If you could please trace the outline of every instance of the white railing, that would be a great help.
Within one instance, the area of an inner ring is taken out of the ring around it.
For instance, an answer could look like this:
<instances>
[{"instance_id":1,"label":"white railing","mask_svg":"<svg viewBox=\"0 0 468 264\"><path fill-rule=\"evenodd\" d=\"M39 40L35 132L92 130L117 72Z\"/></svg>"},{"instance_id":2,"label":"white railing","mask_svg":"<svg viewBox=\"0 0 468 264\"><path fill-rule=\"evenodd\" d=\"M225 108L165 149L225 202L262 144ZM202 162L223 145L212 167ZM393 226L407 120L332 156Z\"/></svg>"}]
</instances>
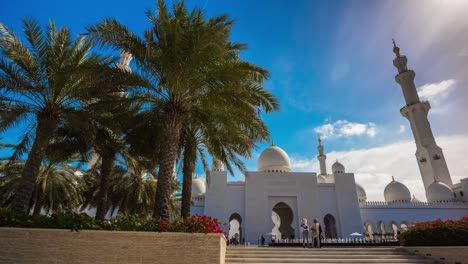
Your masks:
<instances>
[{"instance_id":1,"label":"white railing","mask_svg":"<svg viewBox=\"0 0 468 264\"><path fill-rule=\"evenodd\" d=\"M380 236L375 235L372 240L368 237L346 238L327 238L322 240L321 243L324 243L328 245L333 244L358 244L381 243L390 243L399 241L392 235L388 235ZM274 243L279 245L284 244L302 244L303 240L301 239L279 239L281 240L276 240ZM309 237L309 242L311 242L311 240ZM267 242L264 244L268 244Z\"/></svg>"},{"instance_id":2,"label":"white railing","mask_svg":"<svg viewBox=\"0 0 468 264\"><path fill-rule=\"evenodd\" d=\"M368 201L364 202L360 202L360 207L363 208L381 207L402 208L440 208L468 208L468 203L461 201L449 201L431 202L433 203L425 202L420 202L398 201L394 202L374 201Z\"/></svg>"}]
</instances>

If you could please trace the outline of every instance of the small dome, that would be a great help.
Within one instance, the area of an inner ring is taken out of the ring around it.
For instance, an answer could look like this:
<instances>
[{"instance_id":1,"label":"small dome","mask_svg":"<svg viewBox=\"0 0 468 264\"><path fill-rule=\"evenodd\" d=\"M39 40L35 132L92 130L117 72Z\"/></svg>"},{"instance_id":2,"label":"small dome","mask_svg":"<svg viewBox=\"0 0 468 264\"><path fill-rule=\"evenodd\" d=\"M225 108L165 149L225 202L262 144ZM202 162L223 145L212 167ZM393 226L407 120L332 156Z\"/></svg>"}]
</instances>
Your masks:
<instances>
[{"instance_id":1,"label":"small dome","mask_svg":"<svg viewBox=\"0 0 468 264\"><path fill-rule=\"evenodd\" d=\"M454 199L454 197L453 190L447 185L441 182L434 181L436 182L431 183L426 190L426 197L428 202L435 202L450 201Z\"/></svg>"},{"instance_id":2,"label":"small dome","mask_svg":"<svg viewBox=\"0 0 468 264\"><path fill-rule=\"evenodd\" d=\"M221 161L217 159L213 159L212 170L215 171L223 171L224 169L224 165Z\"/></svg>"},{"instance_id":3,"label":"small dome","mask_svg":"<svg viewBox=\"0 0 468 264\"><path fill-rule=\"evenodd\" d=\"M367 198L367 196L365 190L360 184L356 183L356 190L359 203L360 202L366 202Z\"/></svg>"},{"instance_id":4,"label":"small dome","mask_svg":"<svg viewBox=\"0 0 468 264\"><path fill-rule=\"evenodd\" d=\"M407 202L411 201L411 195L409 189L403 184L397 181L393 180L385 187L384 192L384 197L386 202Z\"/></svg>"},{"instance_id":5,"label":"small dome","mask_svg":"<svg viewBox=\"0 0 468 264\"><path fill-rule=\"evenodd\" d=\"M317 178L318 183L327 183L327 179L326 176L323 175L319 175Z\"/></svg>"},{"instance_id":6,"label":"small dome","mask_svg":"<svg viewBox=\"0 0 468 264\"><path fill-rule=\"evenodd\" d=\"M265 172L290 172L291 170L290 160L286 152L282 149L274 145L272 145L263 151L260 156L257 162L257 170Z\"/></svg>"},{"instance_id":7,"label":"small dome","mask_svg":"<svg viewBox=\"0 0 468 264\"><path fill-rule=\"evenodd\" d=\"M340 162L336 161L332 166L332 170L333 174L341 173L345 173L345 167Z\"/></svg>"},{"instance_id":8,"label":"small dome","mask_svg":"<svg viewBox=\"0 0 468 264\"><path fill-rule=\"evenodd\" d=\"M206 188L204 181L199 178L194 178L192 181L192 197L200 196L205 194Z\"/></svg>"}]
</instances>

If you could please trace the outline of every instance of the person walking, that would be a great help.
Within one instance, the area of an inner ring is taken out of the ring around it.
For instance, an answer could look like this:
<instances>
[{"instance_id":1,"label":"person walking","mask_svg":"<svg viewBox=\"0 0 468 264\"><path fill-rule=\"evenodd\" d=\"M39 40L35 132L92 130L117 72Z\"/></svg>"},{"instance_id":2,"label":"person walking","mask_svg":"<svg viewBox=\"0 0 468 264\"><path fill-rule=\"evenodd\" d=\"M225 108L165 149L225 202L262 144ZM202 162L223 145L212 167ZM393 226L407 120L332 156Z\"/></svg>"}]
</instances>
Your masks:
<instances>
[{"instance_id":1,"label":"person walking","mask_svg":"<svg viewBox=\"0 0 468 264\"><path fill-rule=\"evenodd\" d=\"M307 219L305 218L303 218L301 223L300 228L302 236L302 240L303 248L307 247L311 247L311 241L309 241L309 227L307 223Z\"/></svg>"},{"instance_id":2,"label":"person walking","mask_svg":"<svg viewBox=\"0 0 468 264\"><path fill-rule=\"evenodd\" d=\"M264 246L265 242L265 239L263 235L261 235L261 246Z\"/></svg>"},{"instance_id":3,"label":"person walking","mask_svg":"<svg viewBox=\"0 0 468 264\"><path fill-rule=\"evenodd\" d=\"M321 243L320 239L321 227L319 223L317 218L316 217L313 221L312 228L311 226L312 235L313 247L316 248L321 248Z\"/></svg>"}]
</instances>

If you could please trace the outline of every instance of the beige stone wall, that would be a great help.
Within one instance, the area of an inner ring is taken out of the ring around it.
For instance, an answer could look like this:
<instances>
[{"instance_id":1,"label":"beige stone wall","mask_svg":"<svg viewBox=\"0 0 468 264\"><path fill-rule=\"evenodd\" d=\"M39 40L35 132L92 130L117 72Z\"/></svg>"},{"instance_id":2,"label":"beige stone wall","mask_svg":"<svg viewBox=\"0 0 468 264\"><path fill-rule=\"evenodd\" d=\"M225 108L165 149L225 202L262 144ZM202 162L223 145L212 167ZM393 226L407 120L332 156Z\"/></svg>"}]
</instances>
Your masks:
<instances>
[{"instance_id":1,"label":"beige stone wall","mask_svg":"<svg viewBox=\"0 0 468 264\"><path fill-rule=\"evenodd\" d=\"M454 264L458 263L463 264L468 264L468 246L463 246L461 247L401 247L401 250L431 258L442 263L447 263Z\"/></svg>"},{"instance_id":2,"label":"beige stone wall","mask_svg":"<svg viewBox=\"0 0 468 264\"><path fill-rule=\"evenodd\" d=\"M0 228L0 263L11 263L20 264L33 263L37 264L46 263L68 263L72 264L83 263L90 264L94 263L99 264L109 263L170 264L188 263L193 264L224 264L226 241L223 235L219 234L162 233L144 232L96 231L85 231L73 232L66 230L40 229Z\"/></svg>"}]
</instances>

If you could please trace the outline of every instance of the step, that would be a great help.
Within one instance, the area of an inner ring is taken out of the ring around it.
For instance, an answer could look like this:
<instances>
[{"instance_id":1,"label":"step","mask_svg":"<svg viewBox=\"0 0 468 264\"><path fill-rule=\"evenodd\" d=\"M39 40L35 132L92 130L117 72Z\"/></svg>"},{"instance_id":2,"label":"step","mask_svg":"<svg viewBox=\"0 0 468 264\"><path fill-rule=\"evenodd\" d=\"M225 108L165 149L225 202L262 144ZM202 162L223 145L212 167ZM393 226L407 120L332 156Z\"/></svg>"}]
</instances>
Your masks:
<instances>
[{"instance_id":1,"label":"step","mask_svg":"<svg viewBox=\"0 0 468 264\"><path fill-rule=\"evenodd\" d=\"M242 264L267 264L264 262L245 262ZM377 261L373 263L377 263L392 264L401 264L399 263L391 262L387 262ZM346 263L352 263L350 262L326 262L329 263L341 264ZM421 262L406 262L405 264L420 264ZM290 264L292 263L280 262L276 262L273 264ZM225 264L233 264L236 262L225 262ZM421 263L437 263L435 262L423 262ZM319 263L324 263L322 262L316 262ZM314 262L310 262L308 263L312 263ZM357 262L360 263L362 262ZM368 262L371 263L373 262Z\"/></svg>"},{"instance_id":2,"label":"step","mask_svg":"<svg viewBox=\"0 0 468 264\"><path fill-rule=\"evenodd\" d=\"M395 263L435 263L434 261L414 254L402 251L394 247L385 247L371 248L367 247L357 248L320 248L280 247L228 247L226 253L225 264L233 264L237 263L248 264L265 264L269 263L273 264L310 263L382 263L386 264Z\"/></svg>"},{"instance_id":3,"label":"step","mask_svg":"<svg viewBox=\"0 0 468 264\"><path fill-rule=\"evenodd\" d=\"M357 255L359 254L353 255L318 255L314 254L304 255L285 255L273 254L267 255L245 254L226 254L226 258L232 259L237 258L235 259L244 258L260 258L269 259L273 258L282 259L286 258L289 259L307 259L311 258L326 259L370 259L368 258L375 259L420 259L420 257L415 255L402 255L404 254L398 255L399 254L391 255Z\"/></svg>"},{"instance_id":4,"label":"step","mask_svg":"<svg viewBox=\"0 0 468 264\"><path fill-rule=\"evenodd\" d=\"M236 251L240 250L245 251L296 251L310 250L311 248L295 247L227 247L227 251ZM376 252L395 251L394 247L377 248L363 247L353 247L351 248L313 248L312 249L316 250L327 251L363 251Z\"/></svg>"},{"instance_id":5,"label":"step","mask_svg":"<svg viewBox=\"0 0 468 264\"><path fill-rule=\"evenodd\" d=\"M321 251L311 249L313 250L295 251L273 251L268 252L264 251L227 251L226 254L234 254L239 255L237 254L250 255L269 255L273 254L280 255L376 255L380 256L395 255L413 255L412 253L391 251L387 252L364 252L358 251L352 252L346 251L342 252L332 251Z\"/></svg>"},{"instance_id":6,"label":"step","mask_svg":"<svg viewBox=\"0 0 468 264\"><path fill-rule=\"evenodd\" d=\"M375 258L367 259L326 259L316 258L300 259L292 258L294 259L287 258L275 259L253 258L246 258L240 259L226 258L226 263L434 263L434 260L424 259L393 259L389 260L381 259L373 259Z\"/></svg>"}]
</instances>

